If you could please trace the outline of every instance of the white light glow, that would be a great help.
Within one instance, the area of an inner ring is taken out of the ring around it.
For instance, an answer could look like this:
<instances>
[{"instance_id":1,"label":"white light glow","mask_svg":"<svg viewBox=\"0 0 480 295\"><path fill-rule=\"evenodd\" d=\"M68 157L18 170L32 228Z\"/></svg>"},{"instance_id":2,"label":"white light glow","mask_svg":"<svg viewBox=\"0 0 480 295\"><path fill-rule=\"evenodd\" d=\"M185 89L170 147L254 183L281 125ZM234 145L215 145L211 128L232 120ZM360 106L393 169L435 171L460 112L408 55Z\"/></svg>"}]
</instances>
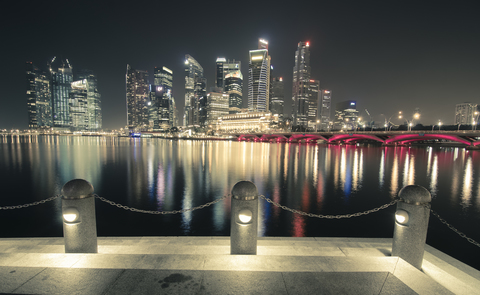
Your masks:
<instances>
[{"instance_id":1,"label":"white light glow","mask_svg":"<svg viewBox=\"0 0 480 295\"><path fill-rule=\"evenodd\" d=\"M251 211L247 209L244 209L240 211L238 216L241 223L247 223L251 221L252 219L252 213Z\"/></svg>"},{"instance_id":2,"label":"white light glow","mask_svg":"<svg viewBox=\"0 0 480 295\"><path fill-rule=\"evenodd\" d=\"M77 221L79 218L79 213L77 209L73 208L67 208L63 210L63 217L64 221L72 223L73 222Z\"/></svg>"},{"instance_id":3,"label":"white light glow","mask_svg":"<svg viewBox=\"0 0 480 295\"><path fill-rule=\"evenodd\" d=\"M395 214L395 218L398 223L404 225L408 223L409 219L409 213L404 210L397 210Z\"/></svg>"}]
</instances>

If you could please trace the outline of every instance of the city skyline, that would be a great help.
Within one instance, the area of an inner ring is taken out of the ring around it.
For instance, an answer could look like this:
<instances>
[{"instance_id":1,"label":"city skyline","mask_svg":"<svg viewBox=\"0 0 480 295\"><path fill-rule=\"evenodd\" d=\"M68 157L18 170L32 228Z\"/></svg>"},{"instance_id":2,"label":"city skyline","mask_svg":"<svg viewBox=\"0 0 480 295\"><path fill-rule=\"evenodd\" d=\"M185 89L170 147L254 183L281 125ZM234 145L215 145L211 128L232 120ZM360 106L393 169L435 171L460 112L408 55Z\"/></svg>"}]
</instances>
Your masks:
<instances>
[{"instance_id":1,"label":"city skyline","mask_svg":"<svg viewBox=\"0 0 480 295\"><path fill-rule=\"evenodd\" d=\"M206 19L198 32L187 33L196 21L186 19L193 15L207 15L216 9L221 10L222 5L191 6L180 14L163 15L165 22L173 24L159 36L155 36L155 18L140 13L141 3L132 8L122 3L113 8L105 4L95 5L93 10L69 4L45 6L32 2L27 12L19 6L11 10L9 16L2 19L2 40L4 44L5 67L0 78L3 91L0 95L0 128L28 128L27 103L24 64L29 60L41 68L51 57L68 58L74 67L91 69L98 77L98 88L102 95L103 129L115 129L127 126L125 99L125 68L128 63L134 68L148 71L152 79L154 67L166 67L174 71L173 92L177 105L178 115L183 114L184 92L183 62L185 54L193 56L205 69L208 90L214 85L216 58L223 57L240 61L246 81L248 70L248 51L256 48L259 37L269 41L269 54L272 58L273 77L282 77L285 82L285 113L291 114L291 84L295 50L299 42L310 42L311 75L320 81L320 88L332 90L332 106L341 101L356 100L360 116L366 116L364 109L368 110L374 121L378 122L400 111L408 115L418 108L422 111L421 123L428 125L442 120L444 124L454 124L455 105L466 102L480 103L480 74L479 39L480 28L474 12L478 5L471 3L456 6L440 3L426 3L404 2L394 5L386 2L336 4L320 2L321 10L307 9L301 3L295 7L282 7L278 5L256 4L254 11L248 4L228 12L237 16L238 21L221 27L213 32L212 28L217 26L215 19ZM89 21L71 26L59 27L56 34L42 33L56 27L57 23L70 21L69 11L88 16ZM79 30L85 32L86 42L80 42L74 33ZM134 36L146 46L137 46L136 42L126 42ZM152 10L160 10L160 4L149 3ZM244 84L243 99L246 107L246 85ZM43 30L30 30L37 25L42 25ZM172 3L169 9L182 9ZM125 16L131 16L133 20L126 23ZM48 13L52 18L41 17Z\"/></svg>"}]
</instances>

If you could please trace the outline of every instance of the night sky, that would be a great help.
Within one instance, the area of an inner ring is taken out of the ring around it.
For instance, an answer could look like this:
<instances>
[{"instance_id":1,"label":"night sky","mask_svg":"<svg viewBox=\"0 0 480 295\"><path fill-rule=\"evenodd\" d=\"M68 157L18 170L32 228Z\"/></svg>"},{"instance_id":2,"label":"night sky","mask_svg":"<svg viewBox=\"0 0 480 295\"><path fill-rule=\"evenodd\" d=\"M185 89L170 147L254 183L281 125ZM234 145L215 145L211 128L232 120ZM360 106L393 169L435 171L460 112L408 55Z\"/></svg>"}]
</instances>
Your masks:
<instances>
[{"instance_id":1,"label":"night sky","mask_svg":"<svg viewBox=\"0 0 480 295\"><path fill-rule=\"evenodd\" d=\"M117 1L113 2L97 1L18 1L14 4L4 4L0 13L3 69L0 73L0 128L27 128L25 61L31 61L43 69L53 56L68 58L74 69L90 69L96 73L100 92L102 96L103 124L104 129L114 129L126 126L125 77L126 65L153 73L153 68L165 66L174 71L174 96L176 100L179 118L183 117L184 95L184 78L183 63L185 53L193 56L204 68L207 79L207 91L214 85L215 62L217 57L240 60L245 83L248 78L248 51L257 48L258 38L267 38L275 77L284 77L286 113L290 114L292 74L296 47L299 41L310 41L312 78L320 80L322 88L331 89L333 104L346 100L356 100L360 116L365 117L367 108L373 120L383 122L384 116L399 124L394 115L400 111L410 118L415 108L420 108L422 115L420 122L425 125L435 124L440 120L445 124L453 124L455 104L466 102L480 103L480 5L474 1L281 1L267 2L233 1L212 2L208 1ZM248 100L244 84L244 107Z\"/></svg>"}]
</instances>

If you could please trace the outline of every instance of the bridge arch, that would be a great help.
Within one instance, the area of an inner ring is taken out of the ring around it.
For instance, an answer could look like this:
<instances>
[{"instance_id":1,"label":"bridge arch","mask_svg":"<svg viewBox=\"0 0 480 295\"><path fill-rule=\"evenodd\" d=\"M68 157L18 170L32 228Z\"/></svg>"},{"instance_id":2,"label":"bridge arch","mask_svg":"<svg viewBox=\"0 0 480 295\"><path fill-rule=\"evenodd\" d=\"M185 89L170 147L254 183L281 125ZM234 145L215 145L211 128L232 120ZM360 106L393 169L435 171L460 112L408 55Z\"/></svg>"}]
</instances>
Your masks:
<instances>
[{"instance_id":1,"label":"bridge arch","mask_svg":"<svg viewBox=\"0 0 480 295\"><path fill-rule=\"evenodd\" d=\"M329 138L328 142L333 143L337 143L342 141L347 142L354 142L360 140L372 140L384 143L384 140L374 135L362 134L338 134Z\"/></svg>"},{"instance_id":2,"label":"bridge arch","mask_svg":"<svg viewBox=\"0 0 480 295\"><path fill-rule=\"evenodd\" d=\"M416 141L428 140L441 139L448 140L461 143L469 146L473 143L468 140L461 137L455 135L441 134L402 134L400 135L396 135L392 136L385 140L385 144L391 144L398 143L403 144Z\"/></svg>"},{"instance_id":3,"label":"bridge arch","mask_svg":"<svg viewBox=\"0 0 480 295\"><path fill-rule=\"evenodd\" d=\"M297 142L303 140L305 140L309 142L313 142L318 140L322 140L327 141L329 140L323 136L314 134L294 134L296 135L292 135L288 140L290 142Z\"/></svg>"}]
</instances>

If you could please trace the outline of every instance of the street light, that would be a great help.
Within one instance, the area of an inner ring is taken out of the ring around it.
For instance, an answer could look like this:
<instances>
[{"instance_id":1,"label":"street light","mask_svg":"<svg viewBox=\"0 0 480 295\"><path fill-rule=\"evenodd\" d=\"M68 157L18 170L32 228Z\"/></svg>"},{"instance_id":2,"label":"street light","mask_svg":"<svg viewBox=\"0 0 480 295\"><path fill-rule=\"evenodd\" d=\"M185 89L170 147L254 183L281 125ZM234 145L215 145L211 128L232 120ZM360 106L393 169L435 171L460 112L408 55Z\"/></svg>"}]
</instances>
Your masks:
<instances>
[{"instance_id":1,"label":"street light","mask_svg":"<svg viewBox=\"0 0 480 295\"><path fill-rule=\"evenodd\" d=\"M318 132L318 125L320 122L320 120L317 120L316 123L317 123L316 126L316 130L314 131Z\"/></svg>"}]
</instances>

